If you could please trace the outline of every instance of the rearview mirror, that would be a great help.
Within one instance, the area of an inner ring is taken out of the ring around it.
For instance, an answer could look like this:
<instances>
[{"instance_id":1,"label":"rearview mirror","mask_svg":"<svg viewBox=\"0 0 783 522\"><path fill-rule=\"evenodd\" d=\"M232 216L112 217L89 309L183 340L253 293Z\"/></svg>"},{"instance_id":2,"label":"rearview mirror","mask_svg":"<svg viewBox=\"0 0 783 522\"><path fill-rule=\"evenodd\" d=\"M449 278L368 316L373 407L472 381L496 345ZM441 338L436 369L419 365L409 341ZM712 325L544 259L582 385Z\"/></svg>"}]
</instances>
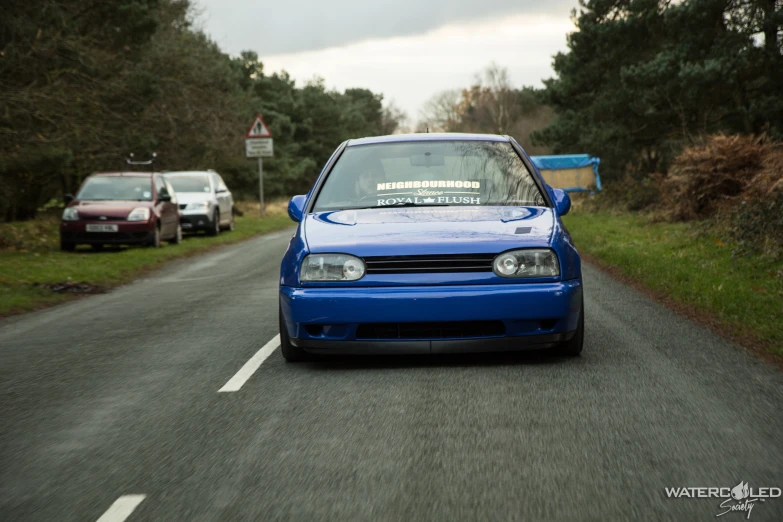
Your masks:
<instances>
[{"instance_id":1,"label":"rearview mirror","mask_svg":"<svg viewBox=\"0 0 783 522\"><path fill-rule=\"evenodd\" d=\"M71 202L74 198L75 197L71 194L69 193L64 195L64 202L67 204Z\"/></svg>"},{"instance_id":2,"label":"rearview mirror","mask_svg":"<svg viewBox=\"0 0 783 522\"><path fill-rule=\"evenodd\" d=\"M427 167L432 166L442 166L446 163L443 154L433 154L429 152L425 152L424 154L418 155L414 155L410 156L410 166L423 166Z\"/></svg>"},{"instance_id":3,"label":"rearview mirror","mask_svg":"<svg viewBox=\"0 0 783 522\"><path fill-rule=\"evenodd\" d=\"M158 199L159 199L160 202L168 202L172 201L172 199L171 195L167 194L161 194Z\"/></svg>"},{"instance_id":4,"label":"rearview mirror","mask_svg":"<svg viewBox=\"0 0 783 522\"><path fill-rule=\"evenodd\" d=\"M290 218L295 222L300 222L303 216L304 209L306 201L306 195L295 195L290 201L288 207L288 213Z\"/></svg>"},{"instance_id":5,"label":"rearview mirror","mask_svg":"<svg viewBox=\"0 0 783 522\"><path fill-rule=\"evenodd\" d=\"M558 215L562 216L566 215L569 211L571 206L571 201L569 196L563 189L552 188L551 190L553 197L556 211Z\"/></svg>"}]
</instances>

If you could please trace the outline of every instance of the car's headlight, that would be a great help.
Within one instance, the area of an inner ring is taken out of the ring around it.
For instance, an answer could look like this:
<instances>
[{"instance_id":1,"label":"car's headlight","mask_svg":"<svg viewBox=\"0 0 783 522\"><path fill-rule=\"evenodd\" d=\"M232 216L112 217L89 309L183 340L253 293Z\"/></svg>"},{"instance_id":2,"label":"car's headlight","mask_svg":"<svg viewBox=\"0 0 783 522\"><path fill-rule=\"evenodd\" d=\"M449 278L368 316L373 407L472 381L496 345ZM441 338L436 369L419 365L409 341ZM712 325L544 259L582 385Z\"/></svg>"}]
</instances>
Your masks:
<instances>
[{"instance_id":1,"label":"car's headlight","mask_svg":"<svg viewBox=\"0 0 783 522\"><path fill-rule=\"evenodd\" d=\"M140 207L132 210L127 219L129 221L147 221L150 217L150 212L149 208L145 207Z\"/></svg>"},{"instance_id":2,"label":"car's headlight","mask_svg":"<svg viewBox=\"0 0 783 522\"><path fill-rule=\"evenodd\" d=\"M560 272L557 256L553 250L547 249L525 249L512 251L501 254L496 257L493 263L493 270L496 275L506 278L529 278L559 276Z\"/></svg>"},{"instance_id":3,"label":"car's headlight","mask_svg":"<svg viewBox=\"0 0 783 522\"><path fill-rule=\"evenodd\" d=\"M188 203L186 209L189 210L195 210L208 209L210 204L205 201L201 201L203 202L194 202Z\"/></svg>"},{"instance_id":4,"label":"car's headlight","mask_svg":"<svg viewBox=\"0 0 783 522\"><path fill-rule=\"evenodd\" d=\"M365 273L365 266L362 260L354 256L343 254L312 254L305 257L302 266L301 281L354 281L360 279Z\"/></svg>"},{"instance_id":5,"label":"car's headlight","mask_svg":"<svg viewBox=\"0 0 783 522\"><path fill-rule=\"evenodd\" d=\"M63 210L62 220L77 220L79 219L79 215L77 209L73 207L68 207Z\"/></svg>"}]
</instances>

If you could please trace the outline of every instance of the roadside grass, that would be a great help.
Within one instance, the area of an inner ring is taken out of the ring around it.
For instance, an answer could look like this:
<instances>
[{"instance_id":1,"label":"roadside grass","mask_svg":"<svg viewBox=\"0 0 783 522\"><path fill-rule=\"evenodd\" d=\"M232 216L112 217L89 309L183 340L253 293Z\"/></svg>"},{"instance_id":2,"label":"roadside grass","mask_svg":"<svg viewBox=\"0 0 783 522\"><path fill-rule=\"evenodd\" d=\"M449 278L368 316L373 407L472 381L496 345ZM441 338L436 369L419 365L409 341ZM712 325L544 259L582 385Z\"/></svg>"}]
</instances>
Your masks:
<instances>
[{"instance_id":1,"label":"roadside grass","mask_svg":"<svg viewBox=\"0 0 783 522\"><path fill-rule=\"evenodd\" d=\"M761 257L733 255L733 245L717 232L706 232L686 223L655 222L644 216L602 211L582 213L578 206L576 211L564 217L564 222L579 250L614 268L623 275L651 290L689 308L693 307L717 320L716 329L749 348L765 350L777 357L783 356L783 262Z\"/></svg>"},{"instance_id":2,"label":"roadside grass","mask_svg":"<svg viewBox=\"0 0 783 522\"><path fill-rule=\"evenodd\" d=\"M295 225L287 215L287 200L267 204L264 218L260 216L258 203L238 203L237 207L245 214L235 218L235 230L212 237L201 234L186 235L180 245L163 244L159 249L142 247L122 248L106 248L100 252L83 245L71 253L59 251L59 215L46 215L32 221L8 223L0 223L0 316L12 315L56 304L77 296L72 293L58 293L44 286L59 283L87 283L88 293L100 293L118 285L130 282L145 272L159 267L168 261L184 257Z\"/></svg>"}]
</instances>

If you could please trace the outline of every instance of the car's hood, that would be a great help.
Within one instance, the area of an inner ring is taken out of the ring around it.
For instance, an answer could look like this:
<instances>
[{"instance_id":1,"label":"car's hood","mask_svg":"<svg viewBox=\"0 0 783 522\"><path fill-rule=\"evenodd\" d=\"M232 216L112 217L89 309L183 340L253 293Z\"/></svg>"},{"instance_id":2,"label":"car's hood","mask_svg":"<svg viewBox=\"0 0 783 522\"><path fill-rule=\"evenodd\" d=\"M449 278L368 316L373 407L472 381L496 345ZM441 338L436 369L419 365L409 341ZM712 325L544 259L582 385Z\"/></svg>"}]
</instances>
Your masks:
<instances>
[{"instance_id":1,"label":"car's hood","mask_svg":"<svg viewBox=\"0 0 783 522\"><path fill-rule=\"evenodd\" d=\"M306 216L304 225L305 237L310 252L341 252L364 256L470 253L494 253L517 247L549 245L554 223L552 209L539 207L500 207L455 206L451 207L388 208L351 210L311 213Z\"/></svg>"},{"instance_id":2,"label":"car's hood","mask_svg":"<svg viewBox=\"0 0 783 522\"><path fill-rule=\"evenodd\" d=\"M76 207L81 218L98 218L102 217L113 218L126 218L131 211L136 208L143 207L153 208L153 203L150 201L77 201L68 206Z\"/></svg>"},{"instance_id":3,"label":"car's hood","mask_svg":"<svg viewBox=\"0 0 783 522\"><path fill-rule=\"evenodd\" d=\"M176 195L177 202L180 204L196 203L197 202L211 201L212 197L212 194L207 192L177 192Z\"/></svg>"}]
</instances>

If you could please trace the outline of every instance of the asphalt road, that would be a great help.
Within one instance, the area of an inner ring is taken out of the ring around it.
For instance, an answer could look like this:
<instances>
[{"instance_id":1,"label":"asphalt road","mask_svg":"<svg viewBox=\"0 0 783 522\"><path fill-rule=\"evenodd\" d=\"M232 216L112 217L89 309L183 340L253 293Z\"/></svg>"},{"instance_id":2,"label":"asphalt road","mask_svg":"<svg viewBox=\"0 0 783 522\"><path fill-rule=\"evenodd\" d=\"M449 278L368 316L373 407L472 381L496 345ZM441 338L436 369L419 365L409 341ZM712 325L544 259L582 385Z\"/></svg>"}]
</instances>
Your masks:
<instances>
[{"instance_id":1,"label":"asphalt road","mask_svg":"<svg viewBox=\"0 0 783 522\"><path fill-rule=\"evenodd\" d=\"M586 265L586 343L582 358L569 359L533 354L493 356L348 358L298 365L285 364L277 347L236 393L217 392L277 333L278 264L290 236L290 230L181 262L117 291L0 322L0 521L59 521L126 520L132 521L403 520L715 520L721 499L667 499L664 487L732 487L745 480L751 488L783 486L783 373ZM783 520L783 498L755 502L750 520ZM745 521L745 513L728 513L719 521Z\"/></svg>"}]
</instances>

